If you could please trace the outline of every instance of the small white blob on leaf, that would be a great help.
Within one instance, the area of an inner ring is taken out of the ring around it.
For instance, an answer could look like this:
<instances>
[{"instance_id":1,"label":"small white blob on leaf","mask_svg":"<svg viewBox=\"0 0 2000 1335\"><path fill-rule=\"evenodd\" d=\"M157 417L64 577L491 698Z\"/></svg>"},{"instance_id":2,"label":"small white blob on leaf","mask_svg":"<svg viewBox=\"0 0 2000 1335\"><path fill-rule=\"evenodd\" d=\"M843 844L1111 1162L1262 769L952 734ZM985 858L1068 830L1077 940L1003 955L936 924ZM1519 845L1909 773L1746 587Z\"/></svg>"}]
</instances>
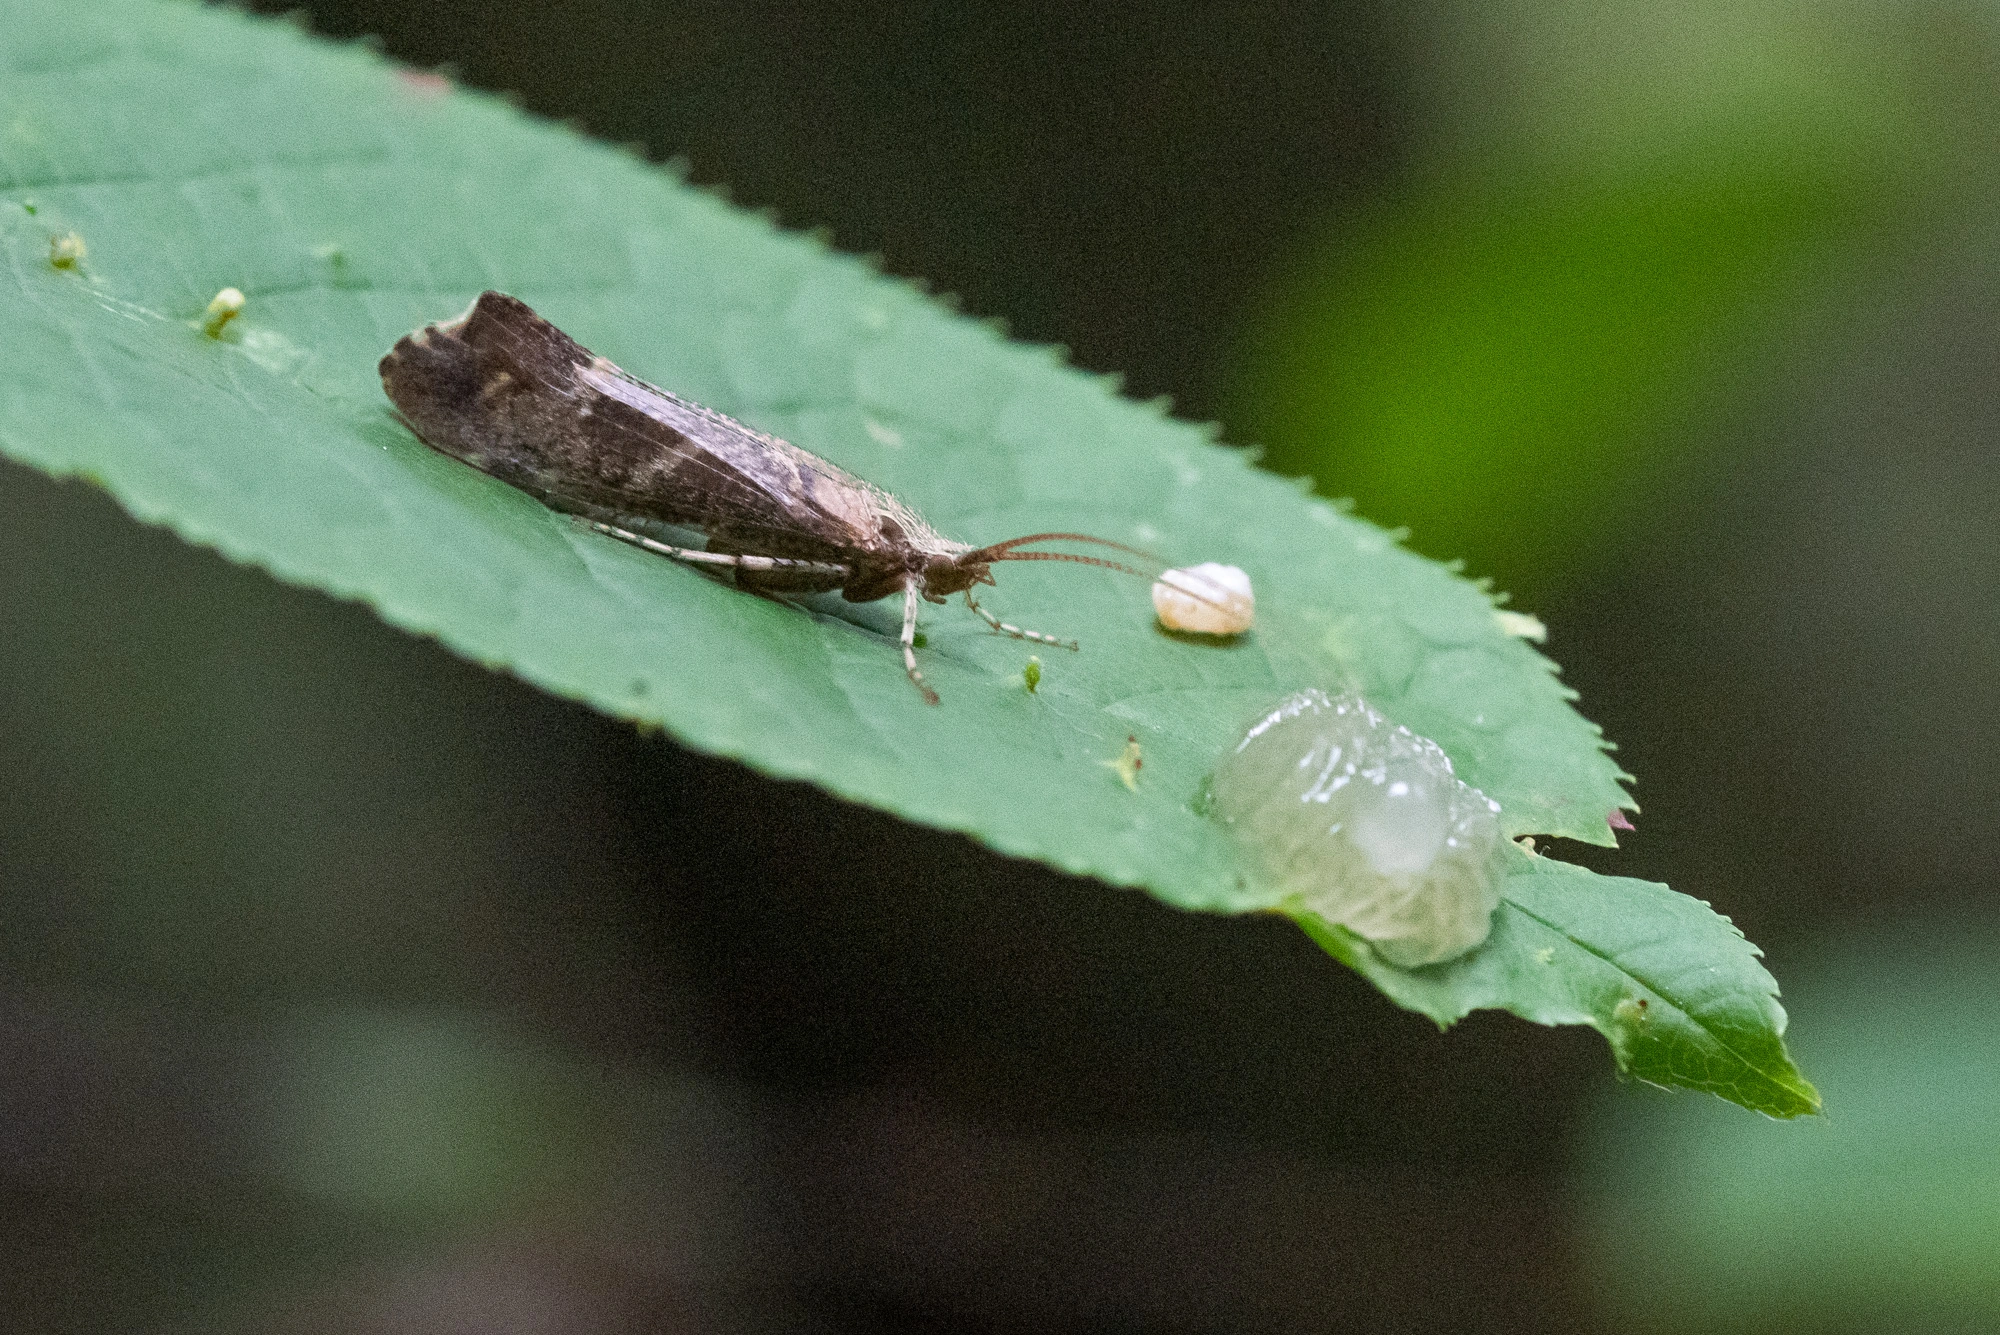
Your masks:
<instances>
[{"instance_id":1,"label":"small white blob on leaf","mask_svg":"<svg viewBox=\"0 0 2000 1335\"><path fill-rule=\"evenodd\" d=\"M1152 586L1152 600L1161 624L1170 630L1222 636L1239 634L1250 629L1254 619L1254 597L1249 576L1241 568L1211 562L1165 571Z\"/></svg>"},{"instance_id":2,"label":"small white blob on leaf","mask_svg":"<svg viewBox=\"0 0 2000 1335\"><path fill-rule=\"evenodd\" d=\"M246 298L243 293L235 287L224 287L212 298L205 309L200 324L202 332L211 338L219 337L223 329L244 307Z\"/></svg>"},{"instance_id":3,"label":"small white blob on leaf","mask_svg":"<svg viewBox=\"0 0 2000 1335\"><path fill-rule=\"evenodd\" d=\"M81 236L73 231L51 238L50 264L59 269L73 269L87 254L87 248Z\"/></svg>"},{"instance_id":4,"label":"small white blob on leaf","mask_svg":"<svg viewBox=\"0 0 2000 1335\"><path fill-rule=\"evenodd\" d=\"M1493 615L1503 633L1539 644L1546 642L1548 634L1546 625L1538 618L1533 615L1495 608Z\"/></svg>"},{"instance_id":5,"label":"small white blob on leaf","mask_svg":"<svg viewBox=\"0 0 2000 1335\"><path fill-rule=\"evenodd\" d=\"M1299 906L1360 935L1386 962L1413 969L1455 958L1485 941L1500 894L1502 837L1498 804L1455 777L1450 760L1436 744L1386 720L1357 696L1306 690L1288 698L1252 727L1209 782L1213 814L1231 827L1265 878Z\"/></svg>"}]
</instances>

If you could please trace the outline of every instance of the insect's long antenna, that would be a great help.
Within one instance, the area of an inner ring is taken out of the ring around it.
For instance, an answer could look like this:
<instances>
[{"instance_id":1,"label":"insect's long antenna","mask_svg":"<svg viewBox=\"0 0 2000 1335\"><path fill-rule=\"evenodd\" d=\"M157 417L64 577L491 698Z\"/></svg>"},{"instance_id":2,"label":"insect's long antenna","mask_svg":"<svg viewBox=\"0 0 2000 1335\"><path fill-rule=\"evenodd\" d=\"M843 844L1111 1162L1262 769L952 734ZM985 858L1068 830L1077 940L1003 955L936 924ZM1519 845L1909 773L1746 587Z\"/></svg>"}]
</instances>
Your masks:
<instances>
[{"instance_id":1,"label":"insect's long antenna","mask_svg":"<svg viewBox=\"0 0 2000 1335\"><path fill-rule=\"evenodd\" d=\"M1113 561L1079 554L1052 552L1034 552L1004 551L990 555L989 551L975 554L983 562L1024 561L1056 561L1092 565L1117 571L1150 580L1156 578L1154 573Z\"/></svg>"},{"instance_id":2,"label":"insect's long antenna","mask_svg":"<svg viewBox=\"0 0 2000 1335\"><path fill-rule=\"evenodd\" d=\"M1155 562L1164 567L1166 562L1153 553L1113 541L1086 534L1063 532L1049 532L1029 535L997 543L970 554L970 559L981 561L1003 559L1002 554L1026 544L1055 540L1082 542L1108 547Z\"/></svg>"},{"instance_id":3,"label":"insect's long antenna","mask_svg":"<svg viewBox=\"0 0 2000 1335\"><path fill-rule=\"evenodd\" d=\"M1151 580L1161 579L1167 565L1165 560L1150 552L1086 534L1063 532L1053 532L1029 535L1001 542L965 555L961 560L969 562L994 563L1005 561L1048 560L1094 565ZM1071 553L1031 552L1015 550L1025 544L1050 540L1086 542L1129 553L1155 563L1157 568L1152 571L1144 571L1118 562ZM1228 605L1184 580L1177 580L1170 583L1176 591L1212 607L1228 611Z\"/></svg>"},{"instance_id":4,"label":"insect's long antenna","mask_svg":"<svg viewBox=\"0 0 2000 1335\"><path fill-rule=\"evenodd\" d=\"M1079 554L1048 552L1027 552L1008 549L1034 538L1023 538L970 554L970 559L994 563L1007 561L1044 560L1093 565L1151 580L1160 580L1163 572L1141 570L1121 563ZM1169 582L1175 591L1211 607L1228 611L1229 605L1197 587L1190 581L1183 579ZM1104 540L1089 539L1154 560L1159 559L1141 551ZM1051 534L1035 536L1073 540L1085 535Z\"/></svg>"}]
</instances>

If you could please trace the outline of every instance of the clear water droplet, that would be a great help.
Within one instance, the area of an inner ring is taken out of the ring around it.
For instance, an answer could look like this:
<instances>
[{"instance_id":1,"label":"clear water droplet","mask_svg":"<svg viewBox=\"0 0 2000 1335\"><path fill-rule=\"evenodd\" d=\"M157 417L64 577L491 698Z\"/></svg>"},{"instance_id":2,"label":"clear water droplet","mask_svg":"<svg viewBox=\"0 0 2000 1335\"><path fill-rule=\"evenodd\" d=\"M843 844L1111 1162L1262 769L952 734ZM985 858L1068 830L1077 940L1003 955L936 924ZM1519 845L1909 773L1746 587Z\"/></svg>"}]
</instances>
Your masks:
<instances>
[{"instance_id":1,"label":"clear water droplet","mask_svg":"<svg viewBox=\"0 0 2000 1335\"><path fill-rule=\"evenodd\" d=\"M1485 941L1499 896L1501 835L1497 804L1456 778L1449 759L1436 744L1386 720L1356 695L1309 690L1293 695L1253 726L1212 776L1207 787L1210 814L1230 825L1270 883L1322 917L1356 932L1392 965L1418 967L1455 958Z\"/></svg>"}]
</instances>

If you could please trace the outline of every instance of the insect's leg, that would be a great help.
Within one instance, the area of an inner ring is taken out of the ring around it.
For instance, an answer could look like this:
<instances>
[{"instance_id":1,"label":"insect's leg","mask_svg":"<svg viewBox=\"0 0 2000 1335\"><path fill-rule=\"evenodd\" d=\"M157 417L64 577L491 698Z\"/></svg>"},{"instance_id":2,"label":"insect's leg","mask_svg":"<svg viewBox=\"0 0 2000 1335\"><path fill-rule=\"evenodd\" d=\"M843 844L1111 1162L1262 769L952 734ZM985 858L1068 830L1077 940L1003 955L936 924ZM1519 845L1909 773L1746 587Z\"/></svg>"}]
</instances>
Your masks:
<instances>
[{"instance_id":1,"label":"insect's leg","mask_svg":"<svg viewBox=\"0 0 2000 1335\"><path fill-rule=\"evenodd\" d=\"M844 564L745 554L719 553L670 545L638 533L598 521L585 521L591 529L654 553L684 562L729 567L742 570L780 572L847 578L850 569Z\"/></svg>"},{"instance_id":2,"label":"insect's leg","mask_svg":"<svg viewBox=\"0 0 2000 1335\"><path fill-rule=\"evenodd\" d=\"M1042 633L1023 629L1001 621L976 602L970 589L965 589L964 596L967 606L997 631L1015 637L1059 647L1064 647L1074 651L1079 649L1079 644L1072 640L1064 640Z\"/></svg>"},{"instance_id":3,"label":"insect's leg","mask_svg":"<svg viewBox=\"0 0 2000 1335\"><path fill-rule=\"evenodd\" d=\"M578 521L595 531L649 551L678 560L704 564L737 566L739 559L736 555L713 553L670 545L640 534L598 521Z\"/></svg>"},{"instance_id":4,"label":"insect's leg","mask_svg":"<svg viewBox=\"0 0 2000 1335\"><path fill-rule=\"evenodd\" d=\"M914 644L920 600L919 585L912 579L904 584L904 612L900 639L907 675L929 705L939 705L939 697L925 682L916 664Z\"/></svg>"}]
</instances>

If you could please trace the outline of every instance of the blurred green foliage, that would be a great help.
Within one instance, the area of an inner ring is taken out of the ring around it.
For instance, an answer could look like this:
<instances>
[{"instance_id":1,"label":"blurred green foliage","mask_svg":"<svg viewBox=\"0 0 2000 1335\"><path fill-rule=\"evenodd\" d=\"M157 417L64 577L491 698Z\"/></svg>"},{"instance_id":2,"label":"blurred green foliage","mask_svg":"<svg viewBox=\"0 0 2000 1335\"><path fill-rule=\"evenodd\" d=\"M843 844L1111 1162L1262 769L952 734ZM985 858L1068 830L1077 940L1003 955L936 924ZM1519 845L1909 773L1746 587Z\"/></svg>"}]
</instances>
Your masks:
<instances>
[{"instance_id":1,"label":"blurred green foliage","mask_svg":"<svg viewBox=\"0 0 2000 1335\"><path fill-rule=\"evenodd\" d=\"M1868 949L1830 949L1787 970L1789 995L1817 1017L1801 1047L1825 1085L1833 1112L1813 1125L1783 1129L1714 1115L1698 1102L1629 1091L1602 1101L1586 1149L1592 1203L1584 1216L1593 1276L1624 1328L1656 1332L1977 1331L2000 1325L2000 1142L1993 1109L2000 1104L2000 1018L1986 1000L2000 984L1992 927L1952 939L1919 940L1906 931L1889 933Z\"/></svg>"},{"instance_id":2,"label":"blurred green foliage","mask_svg":"<svg viewBox=\"0 0 2000 1335\"><path fill-rule=\"evenodd\" d=\"M1961 189L1954 138L1992 115L1991 98L1961 97L1947 75L1963 58L1956 29L1892 5L1658 4L1634 0L1568 0L1555 5L1446 6L1429 87L1438 115L1399 187L1332 223L1276 278L1245 345L1229 410L1240 436L1264 443L1272 468L1314 476L1325 492L1356 497L1362 514L1410 528L1416 548L1497 574L1503 586L1543 596L1621 549L1620 535L1660 492L1687 484L1720 440L1662 428L1709 411L1738 389L1739 372L1815 317L1858 258L1905 241L1909 225Z\"/></svg>"},{"instance_id":3,"label":"blurred green foliage","mask_svg":"<svg viewBox=\"0 0 2000 1335\"><path fill-rule=\"evenodd\" d=\"M601 1074L491 1024L440 1015L351 1010L313 1012L277 1029L268 1076L267 1139L274 1178L333 1210L363 1217L379 1227L426 1230L482 1223L527 1209L594 1198L610 1185L611 1165L591 1153L604 1116Z\"/></svg>"}]
</instances>

